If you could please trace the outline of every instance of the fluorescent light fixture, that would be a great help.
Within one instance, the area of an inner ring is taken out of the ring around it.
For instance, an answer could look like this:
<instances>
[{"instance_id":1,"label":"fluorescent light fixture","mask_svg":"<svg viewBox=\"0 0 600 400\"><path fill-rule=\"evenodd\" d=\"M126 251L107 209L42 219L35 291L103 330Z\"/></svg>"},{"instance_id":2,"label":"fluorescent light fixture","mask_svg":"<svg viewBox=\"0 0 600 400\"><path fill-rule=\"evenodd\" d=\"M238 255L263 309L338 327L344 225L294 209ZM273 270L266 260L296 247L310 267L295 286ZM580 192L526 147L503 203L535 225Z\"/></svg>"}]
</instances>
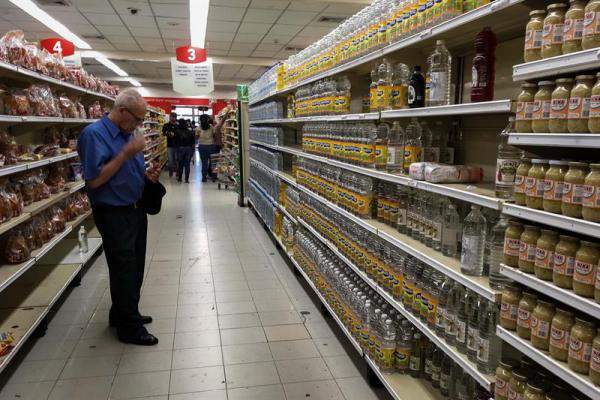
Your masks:
<instances>
[{"instance_id":1,"label":"fluorescent light fixture","mask_svg":"<svg viewBox=\"0 0 600 400\"><path fill-rule=\"evenodd\" d=\"M190 26L191 46L195 47L204 48L205 46L205 40L210 0L189 0L189 14Z\"/></svg>"},{"instance_id":2,"label":"fluorescent light fixture","mask_svg":"<svg viewBox=\"0 0 600 400\"><path fill-rule=\"evenodd\" d=\"M64 25L52 17L36 5L35 3L30 0L10 0L10 2L17 6L37 20L62 37L74 43L77 48L84 49L91 49L91 46L72 32Z\"/></svg>"},{"instance_id":3,"label":"fluorescent light fixture","mask_svg":"<svg viewBox=\"0 0 600 400\"><path fill-rule=\"evenodd\" d=\"M87 58L95 58L99 62L117 74L118 76L127 77L129 74L122 69L113 62L109 60L106 56L99 52L95 51L86 51L82 52L81 56Z\"/></svg>"},{"instance_id":4,"label":"fluorescent light fixture","mask_svg":"<svg viewBox=\"0 0 600 400\"><path fill-rule=\"evenodd\" d=\"M142 86L140 82L137 80L133 78L129 78L127 79L133 86L137 87L141 87Z\"/></svg>"}]
</instances>

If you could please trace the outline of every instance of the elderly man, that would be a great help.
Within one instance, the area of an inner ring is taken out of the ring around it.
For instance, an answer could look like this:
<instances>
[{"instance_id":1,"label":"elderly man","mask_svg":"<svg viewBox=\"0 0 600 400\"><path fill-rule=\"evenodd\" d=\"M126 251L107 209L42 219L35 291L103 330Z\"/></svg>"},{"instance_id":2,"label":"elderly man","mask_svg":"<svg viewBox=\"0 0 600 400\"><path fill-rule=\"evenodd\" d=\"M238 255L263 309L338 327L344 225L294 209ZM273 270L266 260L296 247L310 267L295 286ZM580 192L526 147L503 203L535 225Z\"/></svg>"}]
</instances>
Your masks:
<instances>
[{"instance_id":1,"label":"elderly man","mask_svg":"<svg viewBox=\"0 0 600 400\"><path fill-rule=\"evenodd\" d=\"M142 150L145 146L144 137L132 134L144 122L147 104L135 89L127 89L118 95L111 111L98 121L86 127L79 137L78 152L81 159L88 195L91 201L94 218L103 240L103 244L108 264L112 305L110 312L110 324L117 327L117 333L120 341L141 345L155 345L159 340L145 329L144 324L152 322L152 317L140 315L138 307L144 273L147 233L147 216L138 203L141 198L145 184L145 179L156 182L159 176L159 170L146 171Z\"/></svg>"}]
</instances>

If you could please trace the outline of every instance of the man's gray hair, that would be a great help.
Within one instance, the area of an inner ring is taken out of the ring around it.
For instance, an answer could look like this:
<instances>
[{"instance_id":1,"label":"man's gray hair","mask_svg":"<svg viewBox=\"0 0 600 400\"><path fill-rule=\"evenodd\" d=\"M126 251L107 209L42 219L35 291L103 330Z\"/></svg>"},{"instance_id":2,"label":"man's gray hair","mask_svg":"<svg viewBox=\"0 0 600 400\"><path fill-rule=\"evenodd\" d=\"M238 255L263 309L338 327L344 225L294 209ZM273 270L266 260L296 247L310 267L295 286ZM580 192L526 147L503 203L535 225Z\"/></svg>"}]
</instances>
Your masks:
<instances>
[{"instance_id":1,"label":"man's gray hair","mask_svg":"<svg viewBox=\"0 0 600 400\"><path fill-rule=\"evenodd\" d=\"M133 88L129 88L120 92L116 98L112 109L118 109L116 108L124 107L129 109L134 107L139 104L142 103L146 104L146 102L139 92Z\"/></svg>"}]
</instances>

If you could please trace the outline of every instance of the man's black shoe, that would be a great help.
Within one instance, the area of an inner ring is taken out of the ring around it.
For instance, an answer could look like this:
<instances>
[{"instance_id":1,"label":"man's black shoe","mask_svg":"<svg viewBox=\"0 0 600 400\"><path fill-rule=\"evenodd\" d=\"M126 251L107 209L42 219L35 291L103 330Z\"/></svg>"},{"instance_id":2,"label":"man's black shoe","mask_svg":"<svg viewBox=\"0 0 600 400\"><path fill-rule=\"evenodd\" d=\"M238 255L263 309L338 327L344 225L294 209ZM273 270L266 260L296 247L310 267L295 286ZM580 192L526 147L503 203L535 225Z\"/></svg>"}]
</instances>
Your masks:
<instances>
[{"instance_id":1,"label":"man's black shoe","mask_svg":"<svg viewBox=\"0 0 600 400\"><path fill-rule=\"evenodd\" d=\"M138 336L130 338L120 338L121 341L125 343L140 345L145 346L152 346L157 345L159 341L155 336L151 334L146 332L147 333L143 333Z\"/></svg>"},{"instance_id":2,"label":"man's black shoe","mask_svg":"<svg viewBox=\"0 0 600 400\"><path fill-rule=\"evenodd\" d=\"M148 324L152 323L153 320L151 316L145 316L141 315L138 319L142 324ZM116 327L117 325L114 321L109 319L109 326L112 327Z\"/></svg>"}]
</instances>

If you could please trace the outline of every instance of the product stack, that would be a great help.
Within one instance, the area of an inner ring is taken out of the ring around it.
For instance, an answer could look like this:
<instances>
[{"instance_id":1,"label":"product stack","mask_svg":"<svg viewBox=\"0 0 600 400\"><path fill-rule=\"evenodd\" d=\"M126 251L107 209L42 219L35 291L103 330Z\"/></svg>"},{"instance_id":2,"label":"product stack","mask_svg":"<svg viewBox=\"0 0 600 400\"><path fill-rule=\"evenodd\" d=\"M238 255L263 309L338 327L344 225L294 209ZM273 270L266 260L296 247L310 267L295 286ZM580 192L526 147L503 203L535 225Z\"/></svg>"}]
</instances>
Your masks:
<instances>
[{"instance_id":1,"label":"product stack","mask_svg":"<svg viewBox=\"0 0 600 400\"><path fill-rule=\"evenodd\" d=\"M598 64L600 1L575 0L548 4L500 0L489 2L453 2L375 1L318 42L280 64L250 86L251 204L358 352L395 398L592 399L600 399L600 161L596 149L600 148L600 91ZM503 76L512 69L512 83Z\"/></svg>"}]
</instances>

